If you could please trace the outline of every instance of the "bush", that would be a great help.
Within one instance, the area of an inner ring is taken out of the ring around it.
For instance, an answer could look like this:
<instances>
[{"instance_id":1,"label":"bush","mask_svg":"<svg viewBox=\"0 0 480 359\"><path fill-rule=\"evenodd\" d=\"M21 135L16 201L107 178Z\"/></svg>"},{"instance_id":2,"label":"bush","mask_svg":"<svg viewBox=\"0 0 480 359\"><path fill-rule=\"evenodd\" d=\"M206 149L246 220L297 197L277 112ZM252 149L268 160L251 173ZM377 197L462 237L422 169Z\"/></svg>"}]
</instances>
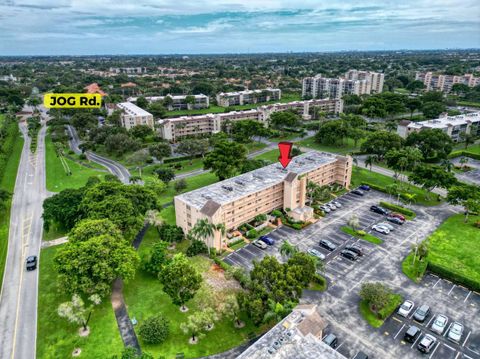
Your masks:
<instances>
[{"instance_id":1,"label":"bush","mask_svg":"<svg viewBox=\"0 0 480 359\"><path fill-rule=\"evenodd\" d=\"M247 238L252 239L257 237L258 236L258 232L254 229L251 230L246 233Z\"/></svg>"},{"instance_id":2,"label":"bush","mask_svg":"<svg viewBox=\"0 0 480 359\"><path fill-rule=\"evenodd\" d=\"M386 202L381 201L380 204L383 207L400 213L405 215L411 219L415 218L416 214L415 212L411 210L401 206Z\"/></svg>"},{"instance_id":3,"label":"bush","mask_svg":"<svg viewBox=\"0 0 480 359\"><path fill-rule=\"evenodd\" d=\"M167 338L169 334L169 322L166 318L161 315L156 315L158 316L151 317L147 319L140 325L139 330L139 334L142 339L145 343L152 344L158 344L164 342Z\"/></svg>"},{"instance_id":4,"label":"bush","mask_svg":"<svg viewBox=\"0 0 480 359\"><path fill-rule=\"evenodd\" d=\"M79 155L79 159L82 160L86 160L87 158L87 156L83 153Z\"/></svg>"},{"instance_id":5,"label":"bush","mask_svg":"<svg viewBox=\"0 0 480 359\"><path fill-rule=\"evenodd\" d=\"M175 225L165 224L163 224L157 228L158 232L161 239L162 240L168 242L179 242L183 240L184 238L184 234L182 228Z\"/></svg>"},{"instance_id":6,"label":"bush","mask_svg":"<svg viewBox=\"0 0 480 359\"><path fill-rule=\"evenodd\" d=\"M271 212L271 215L277 217L283 217L283 213L279 210L275 210Z\"/></svg>"},{"instance_id":7,"label":"bush","mask_svg":"<svg viewBox=\"0 0 480 359\"><path fill-rule=\"evenodd\" d=\"M290 225L291 227L292 228L297 230L301 230L302 229L302 225L298 223L295 223Z\"/></svg>"},{"instance_id":8,"label":"bush","mask_svg":"<svg viewBox=\"0 0 480 359\"><path fill-rule=\"evenodd\" d=\"M362 230L357 230L356 233L361 236L365 236L366 235L366 231Z\"/></svg>"},{"instance_id":9,"label":"bush","mask_svg":"<svg viewBox=\"0 0 480 359\"><path fill-rule=\"evenodd\" d=\"M480 282L464 276L459 275L440 265L434 264L428 261L427 270L436 274L445 279L447 279L457 284L461 284L470 289L476 291L480 291Z\"/></svg>"},{"instance_id":10,"label":"bush","mask_svg":"<svg viewBox=\"0 0 480 359\"><path fill-rule=\"evenodd\" d=\"M451 152L448 156L449 159L462 156L469 157L473 159L480 160L480 154L474 153L467 150L462 150L464 151L455 151Z\"/></svg>"},{"instance_id":11,"label":"bush","mask_svg":"<svg viewBox=\"0 0 480 359\"><path fill-rule=\"evenodd\" d=\"M192 257L196 255L204 253L208 253L208 248L206 244L202 241L197 240L193 240L191 244L188 248L186 252L187 257Z\"/></svg>"}]
</instances>

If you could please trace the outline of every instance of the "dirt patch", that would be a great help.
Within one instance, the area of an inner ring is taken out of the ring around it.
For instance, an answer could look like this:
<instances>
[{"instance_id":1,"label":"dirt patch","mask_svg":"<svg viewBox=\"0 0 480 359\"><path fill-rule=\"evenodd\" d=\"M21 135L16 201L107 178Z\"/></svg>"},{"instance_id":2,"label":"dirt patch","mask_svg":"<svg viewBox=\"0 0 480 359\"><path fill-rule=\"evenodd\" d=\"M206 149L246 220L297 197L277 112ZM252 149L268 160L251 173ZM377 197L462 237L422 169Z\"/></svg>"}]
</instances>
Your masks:
<instances>
[{"instance_id":1,"label":"dirt patch","mask_svg":"<svg viewBox=\"0 0 480 359\"><path fill-rule=\"evenodd\" d=\"M221 267L216 264L213 264L208 271L203 274L204 278L207 284L211 286L215 291L234 290L240 290L241 288L240 284L236 280L232 279L228 280L225 278L224 271Z\"/></svg>"}]
</instances>

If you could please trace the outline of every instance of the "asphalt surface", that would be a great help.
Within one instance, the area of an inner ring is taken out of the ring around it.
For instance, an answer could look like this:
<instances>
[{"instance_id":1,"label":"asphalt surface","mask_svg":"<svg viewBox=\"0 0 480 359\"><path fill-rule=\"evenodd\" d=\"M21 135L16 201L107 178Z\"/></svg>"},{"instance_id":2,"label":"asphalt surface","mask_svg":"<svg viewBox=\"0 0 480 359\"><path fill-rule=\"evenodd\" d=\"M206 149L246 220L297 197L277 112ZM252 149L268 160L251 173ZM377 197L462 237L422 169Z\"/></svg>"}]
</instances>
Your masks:
<instances>
[{"instance_id":1,"label":"asphalt surface","mask_svg":"<svg viewBox=\"0 0 480 359\"><path fill-rule=\"evenodd\" d=\"M30 153L30 140L27 135L25 124L20 125L25 142L21 157L12 201L8 249L2 290L0 296L0 359L28 359L35 358L36 342L37 305L38 285L38 265L36 270L27 272L25 266L26 256L35 255L39 256L42 237L43 222L41 217L43 200L47 197L45 182L45 136L46 128L44 124L38 134L38 146L35 154Z\"/></svg>"},{"instance_id":2,"label":"asphalt surface","mask_svg":"<svg viewBox=\"0 0 480 359\"><path fill-rule=\"evenodd\" d=\"M86 151L86 155L88 159L105 167L109 172L117 177L122 183L126 184L130 183L130 174L127 168L126 168L121 164L117 162L99 155L91 151ZM79 147L81 142L76 131L74 127L70 125L67 125L67 129L69 133L70 137L69 143L72 150L77 154L81 154L82 152Z\"/></svg>"}]
</instances>

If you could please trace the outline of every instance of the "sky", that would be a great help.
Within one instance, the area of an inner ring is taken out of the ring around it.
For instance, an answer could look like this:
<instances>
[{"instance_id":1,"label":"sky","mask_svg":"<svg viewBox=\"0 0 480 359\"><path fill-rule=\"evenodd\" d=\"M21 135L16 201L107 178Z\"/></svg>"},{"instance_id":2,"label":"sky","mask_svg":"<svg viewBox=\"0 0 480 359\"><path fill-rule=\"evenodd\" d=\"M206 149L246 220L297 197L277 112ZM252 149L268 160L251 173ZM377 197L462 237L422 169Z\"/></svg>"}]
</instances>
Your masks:
<instances>
[{"instance_id":1,"label":"sky","mask_svg":"<svg viewBox=\"0 0 480 359\"><path fill-rule=\"evenodd\" d=\"M417 49L480 48L480 0L375 0L367 1L335 0L263 0L259 1L241 0L68 0L0 0L0 55L90 55L113 54L184 54L207 53L305 52Z\"/></svg>"}]
</instances>

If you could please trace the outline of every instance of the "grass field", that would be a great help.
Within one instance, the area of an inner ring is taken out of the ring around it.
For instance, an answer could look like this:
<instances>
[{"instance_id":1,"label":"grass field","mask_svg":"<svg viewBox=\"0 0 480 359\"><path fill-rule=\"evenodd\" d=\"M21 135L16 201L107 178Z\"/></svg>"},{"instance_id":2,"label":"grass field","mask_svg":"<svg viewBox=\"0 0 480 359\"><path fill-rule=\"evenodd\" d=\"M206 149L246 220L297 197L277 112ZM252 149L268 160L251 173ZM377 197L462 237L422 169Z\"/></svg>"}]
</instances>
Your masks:
<instances>
[{"instance_id":1,"label":"grass field","mask_svg":"<svg viewBox=\"0 0 480 359\"><path fill-rule=\"evenodd\" d=\"M59 192L67 188L78 188L85 185L89 177L95 176L100 178L104 177L105 173L85 167L65 157L65 161L70 169L72 174L69 176L67 175L60 159L56 155L54 146L49 135L47 135L45 140L46 142L46 186L48 191L55 192Z\"/></svg>"},{"instance_id":2,"label":"grass field","mask_svg":"<svg viewBox=\"0 0 480 359\"><path fill-rule=\"evenodd\" d=\"M187 192L195 189L209 185L218 181L218 178L212 173L206 173L195 176L186 178L187 186L186 190L182 191L181 193ZM160 196L160 204L164 204L172 201L174 196L178 194L175 192L173 182L171 182L168 187L166 191Z\"/></svg>"},{"instance_id":3,"label":"grass field","mask_svg":"<svg viewBox=\"0 0 480 359\"><path fill-rule=\"evenodd\" d=\"M77 335L79 325L69 323L66 319L58 317L57 310L59 304L71 299L62 289L57 286L56 273L53 267L53 260L55 253L61 247L52 247L41 250L39 281L38 312L37 345L37 359L58 358L69 358L75 348L82 348L81 358L109 358L115 354L120 354L123 348L123 343L120 337L117 325L109 297L103 298L103 303L94 310L89 325L91 332L88 337L82 338Z\"/></svg>"},{"instance_id":4,"label":"grass field","mask_svg":"<svg viewBox=\"0 0 480 359\"><path fill-rule=\"evenodd\" d=\"M256 156L253 158L257 159L261 159L269 161L272 163L278 161L279 154L279 150L277 149L275 149Z\"/></svg>"},{"instance_id":5,"label":"grass field","mask_svg":"<svg viewBox=\"0 0 480 359\"><path fill-rule=\"evenodd\" d=\"M124 286L124 296L129 309L130 316L136 318L139 323L153 315L162 314L170 320L170 335L164 343L157 345L149 345L141 341L142 350L151 354L155 357L162 356L166 358L174 358L177 353L184 353L185 358L195 358L225 351L246 341L250 332L260 331L243 315L242 319L247 325L241 329L236 329L230 319L225 318L215 323L214 329L209 332L195 345L188 344L189 335L183 333L180 329L180 324L185 321L189 315L201 309L194 299L187 304L189 311L183 314L176 305L172 304L171 300L162 290L162 286L157 278L143 271L138 270L135 279ZM158 238L158 233L153 229L149 229L139 249L140 256L145 255ZM206 275L212 264L211 260L202 256L196 256L189 259L199 272ZM181 243L176 250L187 248Z\"/></svg>"},{"instance_id":6,"label":"grass field","mask_svg":"<svg viewBox=\"0 0 480 359\"><path fill-rule=\"evenodd\" d=\"M341 154L346 154L350 153L354 151L358 151L361 145L362 141L358 141L357 146L354 145L354 141L349 138L344 146L339 146L323 145L315 142L314 137L310 137L303 140L299 141L295 143L296 145L309 148L320 151L336 153Z\"/></svg>"},{"instance_id":7,"label":"grass field","mask_svg":"<svg viewBox=\"0 0 480 359\"><path fill-rule=\"evenodd\" d=\"M480 229L475 227L473 223L480 220L480 216L471 216L469 223L464 223L464 217L461 213L450 217L440 225L434 233L430 237L430 249L428 255L428 261L432 264L444 268L456 276L467 278L477 283L480 283L480 256L477 254L480 253Z\"/></svg>"},{"instance_id":8,"label":"grass field","mask_svg":"<svg viewBox=\"0 0 480 359\"><path fill-rule=\"evenodd\" d=\"M407 277L413 281L418 283L422 278L427 266L427 262L428 261L424 260L420 262L417 257L414 264L413 259L414 253L410 253L402 262L402 271Z\"/></svg>"},{"instance_id":9,"label":"grass field","mask_svg":"<svg viewBox=\"0 0 480 359\"><path fill-rule=\"evenodd\" d=\"M0 184L0 188L6 190L11 193L13 193L15 185L16 177L24 142L23 137L19 136L15 142L12 154L7 163L5 172L2 176ZM0 209L0 288L2 284L5 262L7 253L10 218L10 208L11 204L9 200L5 209Z\"/></svg>"}]
</instances>

